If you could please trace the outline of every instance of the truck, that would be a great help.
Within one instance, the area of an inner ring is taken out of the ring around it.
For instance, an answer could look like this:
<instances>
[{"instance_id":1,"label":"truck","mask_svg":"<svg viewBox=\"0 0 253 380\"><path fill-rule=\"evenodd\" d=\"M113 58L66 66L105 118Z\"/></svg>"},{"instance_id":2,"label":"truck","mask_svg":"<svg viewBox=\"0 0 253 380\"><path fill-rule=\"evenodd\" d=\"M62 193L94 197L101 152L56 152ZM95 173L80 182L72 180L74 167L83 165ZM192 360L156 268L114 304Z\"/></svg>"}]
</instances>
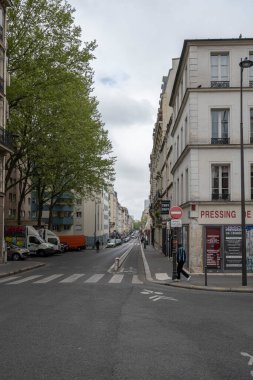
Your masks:
<instances>
[{"instance_id":1,"label":"truck","mask_svg":"<svg viewBox=\"0 0 253 380\"><path fill-rule=\"evenodd\" d=\"M47 256L55 253L53 244L48 243L43 240L36 229L32 226L27 226L29 225L23 226L19 225L17 226L5 226L4 231L4 237L7 244L10 243L22 248L27 248L30 252L31 255L43 256Z\"/></svg>"},{"instance_id":2,"label":"truck","mask_svg":"<svg viewBox=\"0 0 253 380\"><path fill-rule=\"evenodd\" d=\"M59 235L60 242L61 244L65 244L67 245L69 250L77 250L86 249L86 237L83 235L61 235L60 237Z\"/></svg>"},{"instance_id":3,"label":"truck","mask_svg":"<svg viewBox=\"0 0 253 380\"><path fill-rule=\"evenodd\" d=\"M44 241L53 245L55 253L59 253L62 251L61 246L60 240L58 236L53 232L51 230L44 228L42 228L38 230L39 234Z\"/></svg>"}]
</instances>

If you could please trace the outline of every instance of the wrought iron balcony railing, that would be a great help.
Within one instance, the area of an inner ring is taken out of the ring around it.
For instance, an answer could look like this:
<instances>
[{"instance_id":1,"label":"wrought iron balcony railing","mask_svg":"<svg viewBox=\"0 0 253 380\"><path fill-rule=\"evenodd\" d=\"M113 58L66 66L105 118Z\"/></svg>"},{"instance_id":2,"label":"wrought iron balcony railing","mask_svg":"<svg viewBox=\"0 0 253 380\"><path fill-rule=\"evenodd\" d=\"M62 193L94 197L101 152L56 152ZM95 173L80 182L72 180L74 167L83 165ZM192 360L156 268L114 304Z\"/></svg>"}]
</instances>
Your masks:
<instances>
[{"instance_id":1,"label":"wrought iron balcony railing","mask_svg":"<svg viewBox=\"0 0 253 380\"><path fill-rule=\"evenodd\" d=\"M230 86L230 82L228 81L211 81L211 88L229 88Z\"/></svg>"},{"instance_id":2,"label":"wrought iron balcony railing","mask_svg":"<svg viewBox=\"0 0 253 380\"><path fill-rule=\"evenodd\" d=\"M211 144L216 144L220 145L229 144L230 142L230 138L211 138Z\"/></svg>"},{"instance_id":3,"label":"wrought iron balcony railing","mask_svg":"<svg viewBox=\"0 0 253 380\"><path fill-rule=\"evenodd\" d=\"M221 193L221 194L214 192L216 193L212 193L212 200L219 200L223 201L224 200L229 201L230 199L230 194L228 193Z\"/></svg>"},{"instance_id":4,"label":"wrought iron balcony railing","mask_svg":"<svg viewBox=\"0 0 253 380\"><path fill-rule=\"evenodd\" d=\"M0 144L1 144L9 148L9 149L13 149L14 142L14 138L13 134L1 127L0 128Z\"/></svg>"}]
</instances>

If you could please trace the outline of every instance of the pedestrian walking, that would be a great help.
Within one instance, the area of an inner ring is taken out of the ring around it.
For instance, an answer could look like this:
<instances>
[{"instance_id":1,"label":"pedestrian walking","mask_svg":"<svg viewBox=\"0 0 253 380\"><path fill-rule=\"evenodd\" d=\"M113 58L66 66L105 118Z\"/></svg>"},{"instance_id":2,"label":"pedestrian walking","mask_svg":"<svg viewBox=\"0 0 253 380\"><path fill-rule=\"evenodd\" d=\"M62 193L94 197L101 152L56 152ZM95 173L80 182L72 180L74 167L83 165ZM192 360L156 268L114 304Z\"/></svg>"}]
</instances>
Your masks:
<instances>
[{"instance_id":1,"label":"pedestrian walking","mask_svg":"<svg viewBox=\"0 0 253 380\"><path fill-rule=\"evenodd\" d=\"M97 252L99 252L100 244L99 240L96 240L96 244L95 242Z\"/></svg>"},{"instance_id":2,"label":"pedestrian walking","mask_svg":"<svg viewBox=\"0 0 253 380\"><path fill-rule=\"evenodd\" d=\"M186 253L184 247L181 245L183 244L178 244L177 257L177 279L180 280L180 274L182 273L187 279L187 281L189 281L191 277L183 268L184 265L186 261Z\"/></svg>"}]
</instances>

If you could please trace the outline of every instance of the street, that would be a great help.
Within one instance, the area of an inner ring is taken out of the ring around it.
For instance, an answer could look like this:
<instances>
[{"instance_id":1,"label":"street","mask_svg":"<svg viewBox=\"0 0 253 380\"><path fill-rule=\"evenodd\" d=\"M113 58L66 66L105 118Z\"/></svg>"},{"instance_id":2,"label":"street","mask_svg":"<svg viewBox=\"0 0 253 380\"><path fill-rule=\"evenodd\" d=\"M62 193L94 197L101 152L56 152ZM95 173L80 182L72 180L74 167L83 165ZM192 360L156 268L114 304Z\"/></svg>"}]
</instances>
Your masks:
<instances>
[{"instance_id":1,"label":"street","mask_svg":"<svg viewBox=\"0 0 253 380\"><path fill-rule=\"evenodd\" d=\"M47 266L0 280L1 305L0 307L1 365L0 371L2 380L22 380L109 379L194 379L213 380L222 379L249 379L253 377L253 336L252 329L253 311L252 294L207 292L197 290L179 289L148 282L145 275L140 246L137 240L118 247L95 251L68 252L62 255L45 258ZM111 268L115 258L122 255L132 245L132 249L119 272L115 274Z\"/></svg>"}]
</instances>

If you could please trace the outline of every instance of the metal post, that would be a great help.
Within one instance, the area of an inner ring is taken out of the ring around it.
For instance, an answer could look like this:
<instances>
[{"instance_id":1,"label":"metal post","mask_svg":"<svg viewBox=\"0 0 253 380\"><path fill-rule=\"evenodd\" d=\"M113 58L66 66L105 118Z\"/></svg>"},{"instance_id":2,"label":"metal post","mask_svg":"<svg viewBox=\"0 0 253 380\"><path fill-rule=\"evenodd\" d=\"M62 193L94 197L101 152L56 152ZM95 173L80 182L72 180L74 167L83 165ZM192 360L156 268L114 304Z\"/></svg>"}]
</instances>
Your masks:
<instances>
[{"instance_id":1,"label":"metal post","mask_svg":"<svg viewBox=\"0 0 253 380\"><path fill-rule=\"evenodd\" d=\"M244 156L243 133L243 68L244 67L240 66L241 70L240 83L240 144L241 166L241 225L242 243L241 248L242 246L242 286L247 286L247 277L246 254L246 242L245 219L245 194L244 171Z\"/></svg>"},{"instance_id":2,"label":"metal post","mask_svg":"<svg viewBox=\"0 0 253 380\"><path fill-rule=\"evenodd\" d=\"M95 201L95 215L94 213L95 217L94 232L94 249L96 245L96 199Z\"/></svg>"},{"instance_id":3,"label":"metal post","mask_svg":"<svg viewBox=\"0 0 253 380\"><path fill-rule=\"evenodd\" d=\"M178 279L177 278L177 265L176 258L177 254L178 240L177 228L174 228L173 231L173 246L172 250L173 260L173 267L172 280Z\"/></svg>"}]
</instances>

